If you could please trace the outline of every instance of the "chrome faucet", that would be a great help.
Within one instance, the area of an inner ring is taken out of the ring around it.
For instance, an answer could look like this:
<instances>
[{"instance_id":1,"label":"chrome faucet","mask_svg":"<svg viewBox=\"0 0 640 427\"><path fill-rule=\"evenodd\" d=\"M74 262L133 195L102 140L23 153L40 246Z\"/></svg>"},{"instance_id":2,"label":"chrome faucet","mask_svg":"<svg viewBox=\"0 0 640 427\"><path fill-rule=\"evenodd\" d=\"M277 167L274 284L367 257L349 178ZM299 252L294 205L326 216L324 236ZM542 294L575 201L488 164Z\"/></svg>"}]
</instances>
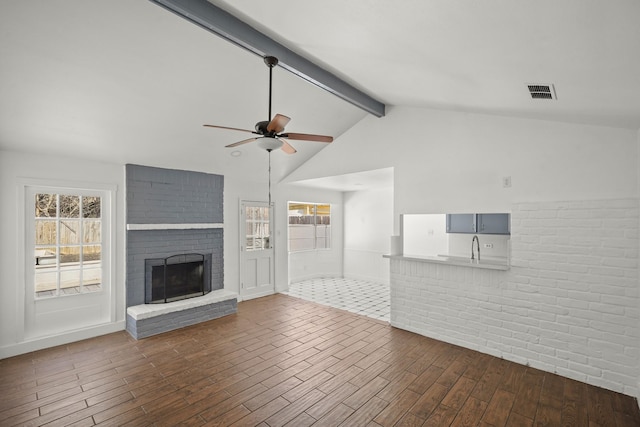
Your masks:
<instances>
[{"instance_id":1,"label":"chrome faucet","mask_svg":"<svg viewBox=\"0 0 640 427\"><path fill-rule=\"evenodd\" d=\"M477 244L477 256L478 262L480 259L480 248L479 239L477 235L474 235L473 237L471 246L472 246L471 256L471 260L473 260L475 259L474 250L474 242L478 243Z\"/></svg>"}]
</instances>

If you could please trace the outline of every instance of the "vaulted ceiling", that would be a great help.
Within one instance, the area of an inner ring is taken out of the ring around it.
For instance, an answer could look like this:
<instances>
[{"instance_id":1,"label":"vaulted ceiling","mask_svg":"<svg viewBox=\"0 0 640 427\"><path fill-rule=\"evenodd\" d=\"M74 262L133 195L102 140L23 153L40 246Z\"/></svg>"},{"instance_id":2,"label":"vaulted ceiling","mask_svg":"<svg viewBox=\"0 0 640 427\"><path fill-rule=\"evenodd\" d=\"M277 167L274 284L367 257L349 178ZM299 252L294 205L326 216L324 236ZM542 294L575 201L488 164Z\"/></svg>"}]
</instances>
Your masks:
<instances>
[{"instance_id":1,"label":"vaulted ceiling","mask_svg":"<svg viewBox=\"0 0 640 427\"><path fill-rule=\"evenodd\" d=\"M264 168L267 154L252 144L241 146L237 158L224 145L246 138L245 133L201 127L206 123L249 129L258 121L267 119L268 71L261 58L232 44L146 0L23 0L0 2L0 148L165 167L200 170L245 177ZM394 2L378 0L318 1L269 0L210 1L266 35L390 107L398 105L445 109L640 129L640 2L635 0L497 1L456 0L446 1L405 0ZM368 113L278 67L274 71L273 111L291 116L287 131L326 134L338 137ZM275 178L286 176L324 147L321 143L295 141L296 154L273 153ZM557 100L532 99L526 84L553 84Z\"/></svg>"}]
</instances>

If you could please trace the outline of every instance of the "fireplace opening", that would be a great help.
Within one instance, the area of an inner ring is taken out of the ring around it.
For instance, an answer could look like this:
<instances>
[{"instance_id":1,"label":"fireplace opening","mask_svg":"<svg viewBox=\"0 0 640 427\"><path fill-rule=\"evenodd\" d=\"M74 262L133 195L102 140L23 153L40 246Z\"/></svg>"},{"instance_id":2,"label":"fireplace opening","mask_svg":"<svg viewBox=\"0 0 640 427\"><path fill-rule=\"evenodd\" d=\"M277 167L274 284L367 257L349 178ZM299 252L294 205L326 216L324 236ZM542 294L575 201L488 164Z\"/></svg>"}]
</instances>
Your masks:
<instances>
[{"instance_id":1,"label":"fireplace opening","mask_svg":"<svg viewBox=\"0 0 640 427\"><path fill-rule=\"evenodd\" d=\"M165 303L204 295L211 291L211 254L203 254L194 253L190 254L173 255L166 258L145 259L145 304Z\"/></svg>"}]
</instances>

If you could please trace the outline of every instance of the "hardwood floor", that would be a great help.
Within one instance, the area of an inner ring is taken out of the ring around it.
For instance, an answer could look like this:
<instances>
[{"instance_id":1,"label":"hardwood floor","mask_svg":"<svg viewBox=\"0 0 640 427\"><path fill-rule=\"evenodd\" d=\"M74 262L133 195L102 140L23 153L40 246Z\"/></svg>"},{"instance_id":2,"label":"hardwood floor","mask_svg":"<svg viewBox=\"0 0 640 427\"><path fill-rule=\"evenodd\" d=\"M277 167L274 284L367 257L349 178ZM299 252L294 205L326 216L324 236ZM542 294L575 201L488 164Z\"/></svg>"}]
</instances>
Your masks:
<instances>
[{"instance_id":1,"label":"hardwood floor","mask_svg":"<svg viewBox=\"0 0 640 427\"><path fill-rule=\"evenodd\" d=\"M121 332L0 361L0 426L72 425L77 426L107 425L112 426L227 426L231 425L288 426L530 426L640 426L640 414L635 399L394 328L384 322L286 296L276 295L240 303L237 314L138 341Z\"/></svg>"}]
</instances>

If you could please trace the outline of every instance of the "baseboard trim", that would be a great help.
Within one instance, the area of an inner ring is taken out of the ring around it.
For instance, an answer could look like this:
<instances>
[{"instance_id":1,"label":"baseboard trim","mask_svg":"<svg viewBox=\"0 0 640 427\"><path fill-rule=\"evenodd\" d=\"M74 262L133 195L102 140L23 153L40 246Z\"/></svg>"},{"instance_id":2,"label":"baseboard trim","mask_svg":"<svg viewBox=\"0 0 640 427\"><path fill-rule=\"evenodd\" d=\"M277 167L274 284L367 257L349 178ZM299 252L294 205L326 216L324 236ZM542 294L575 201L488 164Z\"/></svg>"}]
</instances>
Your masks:
<instances>
[{"instance_id":1,"label":"baseboard trim","mask_svg":"<svg viewBox=\"0 0 640 427\"><path fill-rule=\"evenodd\" d=\"M0 359L3 359L27 353L70 343L107 334L125 330L125 320L111 323L94 326L52 336L36 338L14 344L7 345L0 347Z\"/></svg>"}]
</instances>

